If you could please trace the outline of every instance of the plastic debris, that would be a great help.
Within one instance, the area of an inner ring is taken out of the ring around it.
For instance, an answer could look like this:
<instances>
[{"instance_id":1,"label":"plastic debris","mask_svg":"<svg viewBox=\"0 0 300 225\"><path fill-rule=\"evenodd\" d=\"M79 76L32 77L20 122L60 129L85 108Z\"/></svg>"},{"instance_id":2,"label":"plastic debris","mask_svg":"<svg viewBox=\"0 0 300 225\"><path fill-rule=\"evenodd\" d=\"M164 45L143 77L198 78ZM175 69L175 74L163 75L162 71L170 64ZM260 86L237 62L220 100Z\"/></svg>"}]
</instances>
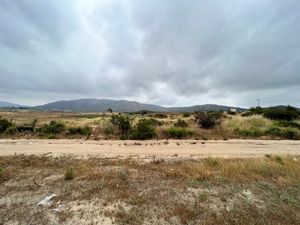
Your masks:
<instances>
[{"instance_id":1,"label":"plastic debris","mask_svg":"<svg viewBox=\"0 0 300 225\"><path fill-rule=\"evenodd\" d=\"M51 206L52 202L51 200L58 195L54 194L53 194L51 195L46 197L37 204L38 206L42 205L40 206Z\"/></svg>"}]
</instances>

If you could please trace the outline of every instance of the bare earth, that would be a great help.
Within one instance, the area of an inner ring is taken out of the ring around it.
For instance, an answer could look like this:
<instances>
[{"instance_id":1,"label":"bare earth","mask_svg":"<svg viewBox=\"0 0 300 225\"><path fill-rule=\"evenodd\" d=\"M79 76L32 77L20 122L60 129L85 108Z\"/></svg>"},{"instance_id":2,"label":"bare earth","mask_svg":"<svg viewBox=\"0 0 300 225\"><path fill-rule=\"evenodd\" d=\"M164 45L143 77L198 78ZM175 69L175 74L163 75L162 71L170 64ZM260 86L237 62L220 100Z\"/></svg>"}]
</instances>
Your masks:
<instances>
[{"instance_id":1,"label":"bare earth","mask_svg":"<svg viewBox=\"0 0 300 225\"><path fill-rule=\"evenodd\" d=\"M246 157L259 157L267 154L286 155L300 155L300 141L293 141L283 140L279 141L269 140L239 140L217 141L186 140L132 141L109 140L105 141L90 141L74 139L70 140L42 140L36 139L32 140L20 139L16 140L8 139L2 139L0 142L0 156L16 154L32 154L36 155L47 154L54 156L68 155L71 154L81 158L85 158L90 156L111 158L120 157L130 157L144 159L149 159L154 157L165 158L194 158L217 157L227 158Z\"/></svg>"}]
</instances>

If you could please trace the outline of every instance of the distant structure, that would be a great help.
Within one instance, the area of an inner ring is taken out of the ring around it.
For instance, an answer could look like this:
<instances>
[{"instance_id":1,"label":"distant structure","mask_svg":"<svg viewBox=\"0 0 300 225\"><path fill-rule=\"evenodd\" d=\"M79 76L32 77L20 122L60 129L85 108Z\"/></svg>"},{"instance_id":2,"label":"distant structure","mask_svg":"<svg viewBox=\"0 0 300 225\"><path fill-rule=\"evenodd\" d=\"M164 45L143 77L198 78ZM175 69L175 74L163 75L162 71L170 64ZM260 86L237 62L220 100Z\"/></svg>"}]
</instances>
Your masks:
<instances>
[{"instance_id":1,"label":"distant structure","mask_svg":"<svg viewBox=\"0 0 300 225\"><path fill-rule=\"evenodd\" d=\"M235 112L233 113L237 112L237 109L235 108L230 108L229 111L231 112Z\"/></svg>"},{"instance_id":2,"label":"distant structure","mask_svg":"<svg viewBox=\"0 0 300 225\"><path fill-rule=\"evenodd\" d=\"M260 99L256 99L257 103L257 108L260 108Z\"/></svg>"}]
</instances>

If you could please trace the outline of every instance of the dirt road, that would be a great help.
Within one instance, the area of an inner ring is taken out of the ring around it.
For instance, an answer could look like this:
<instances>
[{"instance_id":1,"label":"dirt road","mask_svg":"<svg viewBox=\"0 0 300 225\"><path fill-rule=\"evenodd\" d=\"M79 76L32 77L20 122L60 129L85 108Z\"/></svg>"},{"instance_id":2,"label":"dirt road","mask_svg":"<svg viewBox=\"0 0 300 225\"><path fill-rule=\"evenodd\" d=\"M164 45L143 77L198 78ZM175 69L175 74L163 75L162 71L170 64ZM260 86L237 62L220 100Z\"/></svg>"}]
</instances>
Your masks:
<instances>
[{"instance_id":1,"label":"dirt road","mask_svg":"<svg viewBox=\"0 0 300 225\"><path fill-rule=\"evenodd\" d=\"M219 157L227 158L240 157L258 157L267 154L288 155L300 155L300 141L284 141L262 140L239 140L217 141L174 140L146 141L121 141L117 140L99 141L71 140L28 140L22 139L18 140L2 139L0 142L0 155L25 154L47 154L57 156L68 154L72 154L82 158L91 156L104 157L122 157L151 158L154 156L161 158L171 158L175 157L188 158Z\"/></svg>"}]
</instances>

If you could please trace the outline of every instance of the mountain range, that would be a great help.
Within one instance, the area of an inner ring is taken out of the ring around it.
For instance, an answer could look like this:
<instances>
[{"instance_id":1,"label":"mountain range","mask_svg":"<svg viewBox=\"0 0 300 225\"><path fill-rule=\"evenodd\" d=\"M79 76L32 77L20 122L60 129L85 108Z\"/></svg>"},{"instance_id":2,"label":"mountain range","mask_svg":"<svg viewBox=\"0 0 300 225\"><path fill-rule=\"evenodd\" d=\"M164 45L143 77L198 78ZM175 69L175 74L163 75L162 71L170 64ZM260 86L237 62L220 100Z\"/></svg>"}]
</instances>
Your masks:
<instances>
[{"instance_id":1,"label":"mountain range","mask_svg":"<svg viewBox=\"0 0 300 225\"><path fill-rule=\"evenodd\" d=\"M42 111L59 111L82 112L106 112L109 108L116 112L136 112L144 110L148 111L165 112L183 112L206 111L217 111L221 110L226 111L230 109L230 108L234 108L238 111L244 111L245 109L243 108L228 106L210 104L190 106L188 107L165 107L157 105L147 104L141 103L134 101L121 100L101 99L77 99L79 100L58 101L39 106L34 107L34 109Z\"/></svg>"},{"instance_id":2,"label":"mountain range","mask_svg":"<svg viewBox=\"0 0 300 225\"><path fill-rule=\"evenodd\" d=\"M79 99L75 100L66 100L53 102L43 105L31 107L23 106L18 104L2 101L0 101L0 108L22 108L35 110L40 111L54 111L77 112L106 112L109 108L116 112L137 112L141 111L164 112L184 112L207 111L227 111L233 108L239 111L244 111L248 109L239 107L231 106L227 106L223 105L209 104L198 105L183 107L164 107L159 105L149 104L140 103L135 101L122 100L100 99ZM276 106L271 106L266 108L275 109L284 109L288 106L284 105L278 105ZM300 111L297 107L296 109Z\"/></svg>"},{"instance_id":3,"label":"mountain range","mask_svg":"<svg viewBox=\"0 0 300 225\"><path fill-rule=\"evenodd\" d=\"M9 108L14 107L20 107L21 105L16 104L8 102L2 101L0 101L0 108L4 108L9 107Z\"/></svg>"}]
</instances>

